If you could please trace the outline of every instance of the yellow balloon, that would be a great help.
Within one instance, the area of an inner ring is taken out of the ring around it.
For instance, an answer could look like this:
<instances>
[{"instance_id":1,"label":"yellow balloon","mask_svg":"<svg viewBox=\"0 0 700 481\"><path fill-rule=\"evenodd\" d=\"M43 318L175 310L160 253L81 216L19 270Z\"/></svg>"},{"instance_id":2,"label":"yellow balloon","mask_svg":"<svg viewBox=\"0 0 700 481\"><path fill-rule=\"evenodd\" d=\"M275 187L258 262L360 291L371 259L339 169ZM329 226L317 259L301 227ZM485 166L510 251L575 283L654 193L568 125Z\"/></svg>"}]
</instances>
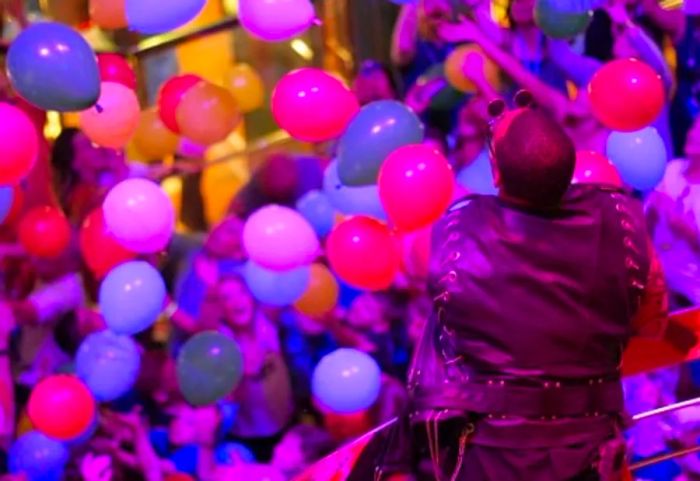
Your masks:
<instances>
[{"instance_id":1,"label":"yellow balloon","mask_svg":"<svg viewBox=\"0 0 700 481\"><path fill-rule=\"evenodd\" d=\"M149 162L158 162L170 155L174 154L177 150L179 142L179 137L168 129L162 121L156 109L152 108L141 112L139 125L133 139L134 146L144 159Z\"/></svg>"},{"instance_id":2,"label":"yellow balloon","mask_svg":"<svg viewBox=\"0 0 700 481\"><path fill-rule=\"evenodd\" d=\"M201 185L201 191L204 197L205 216L209 225L214 225L222 220L227 215L231 202L240 189L249 181L249 173L247 167L246 162L241 160L235 160L230 162L224 162L211 165L206 168L203 173Z\"/></svg>"},{"instance_id":3,"label":"yellow balloon","mask_svg":"<svg viewBox=\"0 0 700 481\"><path fill-rule=\"evenodd\" d=\"M223 88L208 82L201 82L185 93L176 111L177 122L183 136L196 143L203 145L210 145L224 140L235 128L241 122L241 116L235 100L229 91Z\"/></svg>"},{"instance_id":4,"label":"yellow balloon","mask_svg":"<svg viewBox=\"0 0 700 481\"><path fill-rule=\"evenodd\" d=\"M233 95L242 113L249 113L262 107L265 101L265 88L262 79L256 71L248 64L241 63L233 66L227 73L224 80L224 85Z\"/></svg>"},{"instance_id":5,"label":"yellow balloon","mask_svg":"<svg viewBox=\"0 0 700 481\"><path fill-rule=\"evenodd\" d=\"M122 84L114 82L102 82L100 98L96 105L80 113L80 127L92 142L104 147L117 149L125 147L134 134L139 124L140 107L135 92Z\"/></svg>"},{"instance_id":6,"label":"yellow balloon","mask_svg":"<svg viewBox=\"0 0 700 481\"><path fill-rule=\"evenodd\" d=\"M310 279L308 287L302 296L294 303L294 307L303 314L313 317L318 317L328 313L335 307L338 301L339 291L339 286L334 276L326 267L321 264L313 264L310 268Z\"/></svg>"},{"instance_id":7,"label":"yellow balloon","mask_svg":"<svg viewBox=\"0 0 700 481\"><path fill-rule=\"evenodd\" d=\"M465 68L483 68L483 73L487 81L497 90L500 88L500 75L499 70L495 63L489 59L477 45L469 44L457 48L449 55L445 63L445 75L448 81L454 88L463 92L472 92L476 91L476 87L470 79L465 76L464 71Z\"/></svg>"}]
</instances>

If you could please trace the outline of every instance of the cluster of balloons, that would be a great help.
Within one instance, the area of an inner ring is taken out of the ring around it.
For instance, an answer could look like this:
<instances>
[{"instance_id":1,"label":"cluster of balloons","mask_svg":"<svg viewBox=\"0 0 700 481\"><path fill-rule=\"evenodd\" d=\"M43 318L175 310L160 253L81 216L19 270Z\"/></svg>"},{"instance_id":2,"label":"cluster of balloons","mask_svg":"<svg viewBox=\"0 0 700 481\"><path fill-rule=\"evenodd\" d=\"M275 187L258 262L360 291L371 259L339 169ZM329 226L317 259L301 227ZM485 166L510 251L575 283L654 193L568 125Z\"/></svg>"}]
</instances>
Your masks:
<instances>
[{"instance_id":1,"label":"cluster of balloons","mask_svg":"<svg viewBox=\"0 0 700 481\"><path fill-rule=\"evenodd\" d=\"M144 34L158 34L167 32L183 25L196 17L205 6L207 0L175 0L168 3L168 8L163 8L163 4L158 0L90 0L90 18L98 26L105 29L119 29L127 27L131 30Z\"/></svg>"},{"instance_id":2,"label":"cluster of balloons","mask_svg":"<svg viewBox=\"0 0 700 481\"><path fill-rule=\"evenodd\" d=\"M312 392L316 400L325 408L335 413L344 414L356 413L368 409L377 401L381 387L381 371L375 360L369 355L357 350L343 348L325 356L315 368L312 377Z\"/></svg>"},{"instance_id":3,"label":"cluster of balloons","mask_svg":"<svg viewBox=\"0 0 700 481\"><path fill-rule=\"evenodd\" d=\"M201 145L210 145L225 140L241 121L241 114L236 100L231 92L225 88L209 82L194 74L186 74L170 78L160 89L158 100L158 112L162 121L169 130ZM206 118L206 122L201 121Z\"/></svg>"}]
</instances>

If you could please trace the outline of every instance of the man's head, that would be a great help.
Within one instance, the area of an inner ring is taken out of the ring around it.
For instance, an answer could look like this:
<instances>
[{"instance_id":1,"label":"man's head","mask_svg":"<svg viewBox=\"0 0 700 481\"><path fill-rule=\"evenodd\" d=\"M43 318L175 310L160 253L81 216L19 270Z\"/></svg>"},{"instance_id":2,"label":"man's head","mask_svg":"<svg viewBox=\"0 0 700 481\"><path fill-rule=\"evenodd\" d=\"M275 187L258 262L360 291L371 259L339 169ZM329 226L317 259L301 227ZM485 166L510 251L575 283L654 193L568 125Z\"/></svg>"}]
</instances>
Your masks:
<instances>
[{"instance_id":1,"label":"man's head","mask_svg":"<svg viewBox=\"0 0 700 481\"><path fill-rule=\"evenodd\" d=\"M549 207L557 205L561 200L571 182L575 164L575 148L572 141L557 122L545 113L529 108L522 108L507 113L498 120L493 129L492 136L492 150L494 177L497 186L506 197L538 207Z\"/></svg>"}]
</instances>

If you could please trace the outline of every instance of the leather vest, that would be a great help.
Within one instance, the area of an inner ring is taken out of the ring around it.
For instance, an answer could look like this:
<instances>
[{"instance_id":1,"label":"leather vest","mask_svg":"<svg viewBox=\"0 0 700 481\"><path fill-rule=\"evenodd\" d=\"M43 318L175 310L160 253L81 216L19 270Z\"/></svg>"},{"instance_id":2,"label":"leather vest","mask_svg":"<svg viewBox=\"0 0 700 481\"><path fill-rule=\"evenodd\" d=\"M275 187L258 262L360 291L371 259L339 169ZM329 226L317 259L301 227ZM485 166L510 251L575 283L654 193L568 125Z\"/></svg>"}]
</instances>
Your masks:
<instances>
[{"instance_id":1,"label":"leather vest","mask_svg":"<svg viewBox=\"0 0 700 481\"><path fill-rule=\"evenodd\" d=\"M445 383L484 382L494 380L575 383L592 379L618 381L621 355L632 333L632 320L639 307L650 267L650 256L644 218L640 203L622 190L592 185L576 185L571 188L559 208L546 211L529 210L493 196L470 196L454 205L434 229L430 287L435 300L434 313L414 358L414 364L409 375L409 387L414 391L447 392Z\"/></svg>"}]
</instances>

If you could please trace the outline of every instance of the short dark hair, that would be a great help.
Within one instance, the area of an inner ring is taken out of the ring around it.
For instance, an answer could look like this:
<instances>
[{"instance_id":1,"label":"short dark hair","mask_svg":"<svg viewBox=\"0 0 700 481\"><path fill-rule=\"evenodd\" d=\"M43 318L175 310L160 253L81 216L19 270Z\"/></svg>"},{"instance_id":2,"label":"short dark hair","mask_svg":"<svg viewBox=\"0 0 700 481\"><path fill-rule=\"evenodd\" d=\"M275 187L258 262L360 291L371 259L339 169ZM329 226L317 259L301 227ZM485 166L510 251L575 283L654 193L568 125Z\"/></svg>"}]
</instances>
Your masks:
<instances>
[{"instance_id":1,"label":"short dark hair","mask_svg":"<svg viewBox=\"0 0 700 481\"><path fill-rule=\"evenodd\" d=\"M574 144L558 123L543 111L525 108L509 113L495 127L495 136L493 140L493 153L500 176L502 188L505 194L516 199L523 200L534 206L549 207L557 205L561 200L569 186L574 172L576 155Z\"/></svg>"}]
</instances>

